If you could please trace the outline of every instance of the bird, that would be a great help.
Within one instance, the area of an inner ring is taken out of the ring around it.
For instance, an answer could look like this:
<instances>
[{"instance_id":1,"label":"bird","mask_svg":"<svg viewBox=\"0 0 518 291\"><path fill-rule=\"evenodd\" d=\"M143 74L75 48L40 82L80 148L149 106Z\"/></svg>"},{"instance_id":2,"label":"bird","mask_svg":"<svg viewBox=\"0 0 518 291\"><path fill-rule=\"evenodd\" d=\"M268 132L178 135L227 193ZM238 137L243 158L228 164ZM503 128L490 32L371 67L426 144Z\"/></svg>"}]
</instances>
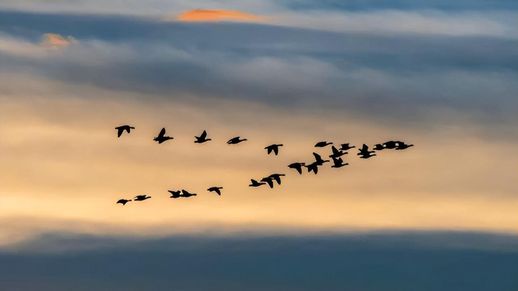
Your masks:
<instances>
[{"instance_id":1,"label":"bird","mask_svg":"<svg viewBox=\"0 0 518 291\"><path fill-rule=\"evenodd\" d=\"M182 193L181 197L183 197L188 198L193 196L197 196L197 194L195 193L191 193L184 189L182 189L181 192Z\"/></svg>"},{"instance_id":2,"label":"bird","mask_svg":"<svg viewBox=\"0 0 518 291\"><path fill-rule=\"evenodd\" d=\"M167 136L165 135L166 131L166 129L164 128L162 128L159 134L154 139L154 141L158 142L160 144L168 140L173 139L173 137Z\"/></svg>"},{"instance_id":3,"label":"bird","mask_svg":"<svg viewBox=\"0 0 518 291\"><path fill-rule=\"evenodd\" d=\"M275 173L268 176L268 177L276 181L279 186L281 183L281 178L279 177L285 176L285 174L281 174Z\"/></svg>"},{"instance_id":4,"label":"bird","mask_svg":"<svg viewBox=\"0 0 518 291\"><path fill-rule=\"evenodd\" d=\"M375 150L380 151L386 148L385 147L383 144L375 144L373 148Z\"/></svg>"},{"instance_id":5,"label":"bird","mask_svg":"<svg viewBox=\"0 0 518 291\"><path fill-rule=\"evenodd\" d=\"M208 141L210 141L213 139L207 138L207 133L205 129L200 136L195 136L196 141L195 139L194 143L204 143Z\"/></svg>"},{"instance_id":6,"label":"bird","mask_svg":"<svg viewBox=\"0 0 518 291\"><path fill-rule=\"evenodd\" d=\"M313 170L314 174L317 174L318 172L318 166L319 166L317 162L314 162L308 165L305 165L305 166L308 170L308 172L312 172Z\"/></svg>"},{"instance_id":7,"label":"bird","mask_svg":"<svg viewBox=\"0 0 518 291\"><path fill-rule=\"evenodd\" d=\"M283 146L283 144L274 144L270 145L264 148L265 149L267 150L267 154L271 154L272 152L272 150L275 155L278 155L279 149L279 147Z\"/></svg>"},{"instance_id":8,"label":"bird","mask_svg":"<svg viewBox=\"0 0 518 291\"><path fill-rule=\"evenodd\" d=\"M329 162L329 160L323 160L319 154L314 152L313 153L313 154L315 158L315 164L316 162L317 166L319 166L323 165L325 162Z\"/></svg>"},{"instance_id":9,"label":"bird","mask_svg":"<svg viewBox=\"0 0 518 291\"><path fill-rule=\"evenodd\" d=\"M288 165L288 167L294 169L300 174L302 174L302 167L305 166L305 163L297 162L293 163L292 163Z\"/></svg>"},{"instance_id":10,"label":"bird","mask_svg":"<svg viewBox=\"0 0 518 291\"><path fill-rule=\"evenodd\" d=\"M209 188L206 190L210 192L214 192L217 193L220 197L221 195L221 189L223 189L223 187L215 186Z\"/></svg>"},{"instance_id":11,"label":"bird","mask_svg":"<svg viewBox=\"0 0 518 291\"><path fill-rule=\"evenodd\" d=\"M274 186L272 177L265 177L260 180L262 182L266 182L269 186L270 188L274 188L272 187Z\"/></svg>"},{"instance_id":12,"label":"bird","mask_svg":"<svg viewBox=\"0 0 518 291\"><path fill-rule=\"evenodd\" d=\"M348 144L350 143L343 143L345 144L341 144L340 150L345 151L349 150L350 149L355 148L355 146L353 145Z\"/></svg>"},{"instance_id":13,"label":"bird","mask_svg":"<svg viewBox=\"0 0 518 291\"><path fill-rule=\"evenodd\" d=\"M168 190L169 193L171 194L170 198L176 199L182 197L181 192L181 191Z\"/></svg>"},{"instance_id":14,"label":"bird","mask_svg":"<svg viewBox=\"0 0 518 291\"><path fill-rule=\"evenodd\" d=\"M135 196L134 201L143 201L151 198L152 197L147 195L143 194L145 195L139 195Z\"/></svg>"},{"instance_id":15,"label":"bird","mask_svg":"<svg viewBox=\"0 0 518 291\"><path fill-rule=\"evenodd\" d=\"M343 162L342 158L338 157L337 158L333 158L333 162L334 164L330 167L337 168L338 168L348 165L348 163L343 163Z\"/></svg>"},{"instance_id":16,"label":"bird","mask_svg":"<svg viewBox=\"0 0 518 291\"><path fill-rule=\"evenodd\" d=\"M403 142L399 141L397 141L397 145L395 149L398 150L403 150L408 148L414 146L413 144L407 144Z\"/></svg>"},{"instance_id":17,"label":"bird","mask_svg":"<svg viewBox=\"0 0 518 291\"><path fill-rule=\"evenodd\" d=\"M332 154L328 157L333 158L337 158L342 156L348 153L346 152L344 152L338 149L334 146L332 146Z\"/></svg>"},{"instance_id":18,"label":"bird","mask_svg":"<svg viewBox=\"0 0 518 291\"><path fill-rule=\"evenodd\" d=\"M232 138L227 141L227 144L236 144L240 143L244 141L247 141L247 139L241 139L240 136L237 136Z\"/></svg>"},{"instance_id":19,"label":"bird","mask_svg":"<svg viewBox=\"0 0 518 291\"><path fill-rule=\"evenodd\" d=\"M365 144L364 143L362 147L357 154L360 158L365 159L367 159L373 156L376 156L376 154L372 151L369 150L367 145Z\"/></svg>"},{"instance_id":20,"label":"bird","mask_svg":"<svg viewBox=\"0 0 518 291\"><path fill-rule=\"evenodd\" d=\"M253 179L251 179L251 185L250 183L249 187L258 187L265 184L264 182L259 182Z\"/></svg>"},{"instance_id":21,"label":"bird","mask_svg":"<svg viewBox=\"0 0 518 291\"><path fill-rule=\"evenodd\" d=\"M397 147L398 143L399 142L393 141L388 141L384 143L383 144L384 148L389 149L395 149Z\"/></svg>"},{"instance_id":22,"label":"bird","mask_svg":"<svg viewBox=\"0 0 518 291\"><path fill-rule=\"evenodd\" d=\"M325 147L331 144L332 144L332 142L322 141L318 142L317 142L314 147Z\"/></svg>"},{"instance_id":23,"label":"bird","mask_svg":"<svg viewBox=\"0 0 518 291\"><path fill-rule=\"evenodd\" d=\"M125 204L132 201L131 199L127 200L129 199L120 199L115 203L118 204L127 205Z\"/></svg>"},{"instance_id":24,"label":"bird","mask_svg":"<svg viewBox=\"0 0 518 291\"><path fill-rule=\"evenodd\" d=\"M128 134L129 134L132 129L135 129L135 127L128 125L122 125L114 128L117 130L117 135L119 139L125 130Z\"/></svg>"}]
</instances>

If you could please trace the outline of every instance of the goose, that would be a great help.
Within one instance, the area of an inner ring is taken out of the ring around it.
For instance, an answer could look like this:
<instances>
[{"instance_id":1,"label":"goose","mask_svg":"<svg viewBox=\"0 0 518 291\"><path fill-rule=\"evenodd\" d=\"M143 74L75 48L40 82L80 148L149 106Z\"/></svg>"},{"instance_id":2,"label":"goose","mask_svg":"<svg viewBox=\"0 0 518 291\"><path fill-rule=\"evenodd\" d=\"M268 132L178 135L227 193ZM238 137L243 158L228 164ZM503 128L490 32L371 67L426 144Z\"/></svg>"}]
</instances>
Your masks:
<instances>
[{"instance_id":1,"label":"goose","mask_svg":"<svg viewBox=\"0 0 518 291\"><path fill-rule=\"evenodd\" d=\"M332 144L332 142L322 141L318 142L313 146L316 147L325 147Z\"/></svg>"},{"instance_id":2,"label":"goose","mask_svg":"<svg viewBox=\"0 0 518 291\"><path fill-rule=\"evenodd\" d=\"M132 201L131 199L127 200L129 199L120 199L115 203L118 204L127 205L125 204Z\"/></svg>"},{"instance_id":3,"label":"goose","mask_svg":"<svg viewBox=\"0 0 518 291\"><path fill-rule=\"evenodd\" d=\"M279 149L279 147L283 146L283 144L274 144L270 145L264 148L265 149L267 150L267 154L271 154L272 152L276 155L278 155Z\"/></svg>"},{"instance_id":4,"label":"goose","mask_svg":"<svg viewBox=\"0 0 518 291\"><path fill-rule=\"evenodd\" d=\"M204 143L212 140L213 139L207 138L207 133L205 129L200 136L195 136L196 141L195 139L194 143Z\"/></svg>"},{"instance_id":5,"label":"goose","mask_svg":"<svg viewBox=\"0 0 518 291\"><path fill-rule=\"evenodd\" d=\"M239 136L231 138L227 142L227 144L236 144L240 143L244 141L247 141L247 139L241 139L240 136Z\"/></svg>"},{"instance_id":6,"label":"goose","mask_svg":"<svg viewBox=\"0 0 518 291\"><path fill-rule=\"evenodd\" d=\"M166 129L164 128L162 128L159 134L154 139L154 141L158 142L160 144L168 140L173 139L173 137L167 136L165 135L166 131Z\"/></svg>"},{"instance_id":7,"label":"goose","mask_svg":"<svg viewBox=\"0 0 518 291\"><path fill-rule=\"evenodd\" d=\"M221 189L223 189L223 187L215 186L209 188L206 190L210 192L214 192L217 193L220 197L221 195Z\"/></svg>"},{"instance_id":8,"label":"goose","mask_svg":"<svg viewBox=\"0 0 518 291\"><path fill-rule=\"evenodd\" d=\"M302 174L302 167L305 166L305 163L297 162L293 163L292 163L288 165L288 167L294 169L300 174Z\"/></svg>"},{"instance_id":9,"label":"goose","mask_svg":"<svg viewBox=\"0 0 518 291\"><path fill-rule=\"evenodd\" d=\"M128 125L122 125L114 128L117 130L117 135L119 139L125 130L128 134L129 134L132 129L135 129L135 127Z\"/></svg>"}]
</instances>

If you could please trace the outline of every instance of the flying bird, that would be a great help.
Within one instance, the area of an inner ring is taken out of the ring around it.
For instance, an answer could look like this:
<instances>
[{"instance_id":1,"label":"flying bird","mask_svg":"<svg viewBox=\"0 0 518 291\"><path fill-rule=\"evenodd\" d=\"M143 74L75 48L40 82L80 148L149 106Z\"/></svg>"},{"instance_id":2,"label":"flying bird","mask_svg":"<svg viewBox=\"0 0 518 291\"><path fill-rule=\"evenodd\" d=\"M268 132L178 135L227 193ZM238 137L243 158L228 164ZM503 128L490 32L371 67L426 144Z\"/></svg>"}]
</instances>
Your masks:
<instances>
[{"instance_id":1,"label":"flying bird","mask_svg":"<svg viewBox=\"0 0 518 291\"><path fill-rule=\"evenodd\" d=\"M314 162L310 164L305 166L308 170L308 172L312 172L313 170L314 174L317 174L318 172L318 168L319 164L316 162Z\"/></svg>"},{"instance_id":2,"label":"flying bird","mask_svg":"<svg viewBox=\"0 0 518 291\"><path fill-rule=\"evenodd\" d=\"M182 193L181 197L183 197L188 198L193 196L197 196L197 194L195 193L191 193L184 189L182 189L181 192Z\"/></svg>"},{"instance_id":3,"label":"flying bird","mask_svg":"<svg viewBox=\"0 0 518 291\"><path fill-rule=\"evenodd\" d=\"M282 184L281 183L281 178L279 177L285 176L285 174L281 174L275 173L267 177L274 180L277 182L278 185Z\"/></svg>"},{"instance_id":4,"label":"flying bird","mask_svg":"<svg viewBox=\"0 0 518 291\"><path fill-rule=\"evenodd\" d=\"M271 154L272 152L272 150L275 155L278 155L279 149L279 147L283 146L283 144L274 144L270 145L264 148L267 150L267 154Z\"/></svg>"},{"instance_id":5,"label":"flying bird","mask_svg":"<svg viewBox=\"0 0 518 291\"><path fill-rule=\"evenodd\" d=\"M177 191L169 190L167 191L171 194L170 198L176 199L182 197L181 192L182 191Z\"/></svg>"},{"instance_id":6,"label":"flying bird","mask_svg":"<svg viewBox=\"0 0 518 291\"><path fill-rule=\"evenodd\" d=\"M259 181L264 182L268 184L270 188L273 188L274 184L273 183L273 179L270 177L265 177L263 178Z\"/></svg>"},{"instance_id":7,"label":"flying bird","mask_svg":"<svg viewBox=\"0 0 518 291\"><path fill-rule=\"evenodd\" d=\"M332 154L328 157L333 158L337 158L342 156L348 153L343 151L342 151L338 149L334 146L332 146Z\"/></svg>"},{"instance_id":8,"label":"flying bird","mask_svg":"<svg viewBox=\"0 0 518 291\"><path fill-rule=\"evenodd\" d=\"M215 186L213 187L211 187L206 190L210 192L214 192L217 193L220 197L221 195L221 189L223 189L223 187Z\"/></svg>"},{"instance_id":9,"label":"flying bird","mask_svg":"<svg viewBox=\"0 0 518 291\"><path fill-rule=\"evenodd\" d=\"M128 125L122 125L114 128L117 130L117 136L120 138L124 131L125 131L129 134L132 129L135 129L135 127Z\"/></svg>"},{"instance_id":10,"label":"flying bird","mask_svg":"<svg viewBox=\"0 0 518 291\"><path fill-rule=\"evenodd\" d=\"M251 185L250 183L249 187L258 187L265 184L264 182L259 182L253 179L251 179Z\"/></svg>"},{"instance_id":11,"label":"flying bird","mask_svg":"<svg viewBox=\"0 0 518 291\"><path fill-rule=\"evenodd\" d=\"M348 165L348 163L343 163L343 162L342 158L338 157L337 158L333 158L333 165L330 167L337 168L338 168Z\"/></svg>"},{"instance_id":12,"label":"flying bird","mask_svg":"<svg viewBox=\"0 0 518 291\"><path fill-rule=\"evenodd\" d=\"M196 141L195 139L194 143L204 143L213 139L207 138L207 133L205 129L200 136L195 136Z\"/></svg>"},{"instance_id":13,"label":"flying bird","mask_svg":"<svg viewBox=\"0 0 518 291\"><path fill-rule=\"evenodd\" d=\"M322 141L318 142L317 142L314 147L325 147L332 144L332 142Z\"/></svg>"},{"instance_id":14,"label":"flying bird","mask_svg":"<svg viewBox=\"0 0 518 291\"><path fill-rule=\"evenodd\" d=\"M240 143L244 141L247 141L247 139L241 139L240 135L232 138L227 141L227 144L236 144Z\"/></svg>"},{"instance_id":15,"label":"flying bird","mask_svg":"<svg viewBox=\"0 0 518 291\"><path fill-rule=\"evenodd\" d=\"M139 195L135 196L134 201L143 201L151 198L152 197L147 195L143 194L145 195Z\"/></svg>"},{"instance_id":16,"label":"flying bird","mask_svg":"<svg viewBox=\"0 0 518 291\"><path fill-rule=\"evenodd\" d=\"M173 139L173 137L167 136L165 135L166 131L166 129L164 128L162 128L159 134L154 139L154 141L158 142L160 144L168 140Z\"/></svg>"},{"instance_id":17,"label":"flying bird","mask_svg":"<svg viewBox=\"0 0 518 291\"><path fill-rule=\"evenodd\" d=\"M317 166L321 166L322 165L326 162L329 162L329 160L323 160L319 154L314 152L313 153L313 154L315 158L315 162Z\"/></svg>"},{"instance_id":18,"label":"flying bird","mask_svg":"<svg viewBox=\"0 0 518 291\"><path fill-rule=\"evenodd\" d=\"M386 148L385 147L383 144L375 144L373 148L375 150L380 151Z\"/></svg>"},{"instance_id":19,"label":"flying bird","mask_svg":"<svg viewBox=\"0 0 518 291\"><path fill-rule=\"evenodd\" d=\"M302 174L302 167L305 166L305 163L295 162L296 163L292 163L288 165L288 167L293 169L298 170L296 171L300 174Z\"/></svg>"},{"instance_id":20,"label":"flying bird","mask_svg":"<svg viewBox=\"0 0 518 291\"><path fill-rule=\"evenodd\" d=\"M389 149L395 149L397 147L398 143L399 142L393 141L388 141L384 143L383 144L384 148Z\"/></svg>"},{"instance_id":21,"label":"flying bird","mask_svg":"<svg viewBox=\"0 0 518 291\"><path fill-rule=\"evenodd\" d=\"M377 155L372 151L369 150L367 145L365 144L364 143L362 147L357 154L360 158L365 159L372 157Z\"/></svg>"},{"instance_id":22,"label":"flying bird","mask_svg":"<svg viewBox=\"0 0 518 291\"><path fill-rule=\"evenodd\" d=\"M343 143L345 144L341 144L340 150L345 151L346 151L350 149L355 148L355 146L354 145L350 145L350 143Z\"/></svg>"},{"instance_id":23,"label":"flying bird","mask_svg":"<svg viewBox=\"0 0 518 291\"><path fill-rule=\"evenodd\" d=\"M125 204L132 201L131 199L127 200L129 199L120 199L115 203L118 204L127 205Z\"/></svg>"}]
</instances>

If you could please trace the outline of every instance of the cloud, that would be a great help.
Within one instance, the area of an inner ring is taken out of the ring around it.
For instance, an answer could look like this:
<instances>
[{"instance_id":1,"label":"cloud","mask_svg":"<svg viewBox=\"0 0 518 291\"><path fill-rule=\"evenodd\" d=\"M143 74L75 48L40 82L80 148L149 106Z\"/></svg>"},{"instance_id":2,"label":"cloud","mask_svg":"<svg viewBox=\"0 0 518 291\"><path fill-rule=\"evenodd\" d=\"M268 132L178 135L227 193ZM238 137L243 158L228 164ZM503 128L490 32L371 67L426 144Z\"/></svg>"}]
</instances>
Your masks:
<instances>
[{"instance_id":1,"label":"cloud","mask_svg":"<svg viewBox=\"0 0 518 291\"><path fill-rule=\"evenodd\" d=\"M40 45L46 48L64 48L69 46L74 43L77 43L77 40L70 36L64 36L54 33L45 33L42 37L42 39L40 43Z\"/></svg>"},{"instance_id":2,"label":"cloud","mask_svg":"<svg viewBox=\"0 0 518 291\"><path fill-rule=\"evenodd\" d=\"M176 19L183 22L214 22L227 21L250 22L260 22L264 21L264 17L259 16L248 13L235 10L221 10L199 9L194 10L186 11L177 16Z\"/></svg>"}]
</instances>

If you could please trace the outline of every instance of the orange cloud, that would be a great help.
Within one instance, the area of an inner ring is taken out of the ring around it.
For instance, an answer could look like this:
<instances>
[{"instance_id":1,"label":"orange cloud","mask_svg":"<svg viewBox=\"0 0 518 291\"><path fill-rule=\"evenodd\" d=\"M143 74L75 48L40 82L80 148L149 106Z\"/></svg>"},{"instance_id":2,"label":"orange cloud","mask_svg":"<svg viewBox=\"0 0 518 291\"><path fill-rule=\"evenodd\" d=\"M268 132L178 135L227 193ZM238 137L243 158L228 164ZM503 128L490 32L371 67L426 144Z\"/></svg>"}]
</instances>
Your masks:
<instances>
[{"instance_id":1,"label":"orange cloud","mask_svg":"<svg viewBox=\"0 0 518 291\"><path fill-rule=\"evenodd\" d=\"M177 20L187 22L211 22L228 21L251 22L255 22L264 20L264 18L259 16L248 13L235 10L219 10L197 9L184 12L177 16Z\"/></svg>"},{"instance_id":2,"label":"orange cloud","mask_svg":"<svg viewBox=\"0 0 518 291\"><path fill-rule=\"evenodd\" d=\"M67 37L58 34L52 33L47 33L43 35L42 40L40 44L45 47L54 48L59 48L66 47L77 41L72 37L68 36L65 36Z\"/></svg>"}]
</instances>

